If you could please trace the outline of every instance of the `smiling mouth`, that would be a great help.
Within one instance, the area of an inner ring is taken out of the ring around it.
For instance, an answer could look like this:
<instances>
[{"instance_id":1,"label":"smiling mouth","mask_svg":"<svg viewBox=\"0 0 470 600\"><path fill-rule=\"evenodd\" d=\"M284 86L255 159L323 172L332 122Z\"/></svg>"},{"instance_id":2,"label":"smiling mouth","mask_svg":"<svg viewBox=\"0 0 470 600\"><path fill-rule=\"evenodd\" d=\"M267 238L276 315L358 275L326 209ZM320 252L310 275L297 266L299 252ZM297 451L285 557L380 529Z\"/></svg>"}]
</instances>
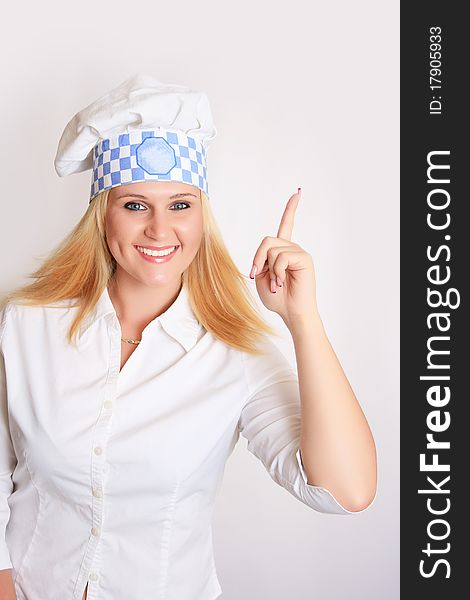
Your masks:
<instances>
[{"instance_id":1,"label":"smiling mouth","mask_svg":"<svg viewBox=\"0 0 470 600\"><path fill-rule=\"evenodd\" d=\"M154 247L140 246L136 245L135 248L142 254L153 257L165 257L170 255L174 253L178 249L179 245L171 246L167 246L159 248Z\"/></svg>"}]
</instances>

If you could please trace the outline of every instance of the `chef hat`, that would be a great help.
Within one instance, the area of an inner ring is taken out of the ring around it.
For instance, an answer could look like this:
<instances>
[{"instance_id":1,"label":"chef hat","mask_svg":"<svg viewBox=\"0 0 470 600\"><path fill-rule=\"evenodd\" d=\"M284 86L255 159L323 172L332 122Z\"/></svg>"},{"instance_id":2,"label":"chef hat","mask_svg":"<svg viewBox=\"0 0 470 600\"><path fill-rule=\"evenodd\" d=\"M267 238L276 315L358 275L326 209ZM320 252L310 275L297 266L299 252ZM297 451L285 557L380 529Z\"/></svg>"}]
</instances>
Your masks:
<instances>
[{"instance_id":1,"label":"chef hat","mask_svg":"<svg viewBox=\"0 0 470 600\"><path fill-rule=\"evenodd\" d=\"M176 181L196 186L208 194L206 167L206 156L208 147L217 134L213 121L209 102L205 93L192 90L182 85L163 83L148 75L135 75L76 114L66 126L60 139L54 163L57 173L61 177L91 169L92 175L90 201L102 191L119 185L142 181Z\"/></svg>"}]
</instances>

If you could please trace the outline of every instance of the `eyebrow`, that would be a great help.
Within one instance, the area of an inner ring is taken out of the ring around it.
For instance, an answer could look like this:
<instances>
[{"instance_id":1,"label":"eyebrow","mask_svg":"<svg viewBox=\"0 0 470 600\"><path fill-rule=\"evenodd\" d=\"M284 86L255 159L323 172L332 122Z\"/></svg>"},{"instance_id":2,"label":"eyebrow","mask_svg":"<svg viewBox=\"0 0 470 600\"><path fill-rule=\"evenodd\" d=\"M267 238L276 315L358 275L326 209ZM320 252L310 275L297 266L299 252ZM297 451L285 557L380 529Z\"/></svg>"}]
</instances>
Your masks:
<instances>
[{"instance_id":1,"label":"eyebrow","mask_svg":"<svg viewBox=\"0 0 470 600\"><path fill-rule=\"evenodd\" d=\"M116 197L116 200L126 197L130 197L142 199L146 200L147 198L146 196L133 193L126 193ZM178 193L171 196L170 195L170 200L173 199L181 197L192 196L195 198L199 198L194 194L186 192L185 192L183 193Z\"/></svg>"}]
</instances>

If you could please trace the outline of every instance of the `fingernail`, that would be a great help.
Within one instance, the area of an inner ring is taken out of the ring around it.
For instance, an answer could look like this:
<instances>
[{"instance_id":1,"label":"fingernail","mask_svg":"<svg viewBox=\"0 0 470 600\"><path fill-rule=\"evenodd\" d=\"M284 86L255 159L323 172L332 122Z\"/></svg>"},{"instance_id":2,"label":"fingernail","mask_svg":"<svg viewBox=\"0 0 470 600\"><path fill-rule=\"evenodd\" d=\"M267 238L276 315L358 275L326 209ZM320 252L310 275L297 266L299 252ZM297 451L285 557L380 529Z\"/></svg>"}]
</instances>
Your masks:
<instances>
[{"instance_id":1,"label":"fingernail","mask_svg":"<svg viewBox=\"0 0 470 600\"><path fill-rule=\"evenodd\" d=\"M298 192L296 193L301 194L301 189L299 186L298 191Z\"/></svg>"},{"instance_id":2,"label":"fingernail","mask_svg":"<svg viewBox=\"0 0 470 600\"><path fill-rule=\"evenodd\" d=\"M270 283L271 292L276 293L276 283L274 279L272 279L271 278Z\"/></svg>"},{"instance_id":3,"label":"fingernail","mask_svg":"<svg viewBox=\"0 0 470 600\"><path fill-rule=\"evenodd\" d=\"M253 265L250 273L250 278L254 278L257 271L257 266L255 265Z\"/></svg>"},{"instance_id":4,"label":"fingernail","mask_svg":"<svg viewBox=\"0 0 470 600\"><path fill-rule=\"evenodd\" d=\"M280 287L282 287L282 281L281 281L279 276L276 276L277 285Z\"/></svg>"}]
</instances>

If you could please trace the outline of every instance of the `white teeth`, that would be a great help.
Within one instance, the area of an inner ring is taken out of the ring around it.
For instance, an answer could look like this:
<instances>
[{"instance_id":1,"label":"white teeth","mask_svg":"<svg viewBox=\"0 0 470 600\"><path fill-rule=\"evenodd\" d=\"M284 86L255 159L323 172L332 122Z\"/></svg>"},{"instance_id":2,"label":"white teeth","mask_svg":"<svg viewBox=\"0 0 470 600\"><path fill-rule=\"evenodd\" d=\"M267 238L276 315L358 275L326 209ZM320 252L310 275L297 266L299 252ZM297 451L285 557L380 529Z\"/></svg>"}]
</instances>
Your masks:
<instances>
[{"instance_id":1,"label":"white teeth","mask_svg":"<svg viewBox=\"0 0 470 600\"><path fill-rule=\"evenodd\" d=\"M176 246L160 251L156 250L152 250L138 246L136 246L139 251L147 255L152 256L156 256L161 257L166 256L170 254L175 250Z\"/></svg>"}]
</instances>

